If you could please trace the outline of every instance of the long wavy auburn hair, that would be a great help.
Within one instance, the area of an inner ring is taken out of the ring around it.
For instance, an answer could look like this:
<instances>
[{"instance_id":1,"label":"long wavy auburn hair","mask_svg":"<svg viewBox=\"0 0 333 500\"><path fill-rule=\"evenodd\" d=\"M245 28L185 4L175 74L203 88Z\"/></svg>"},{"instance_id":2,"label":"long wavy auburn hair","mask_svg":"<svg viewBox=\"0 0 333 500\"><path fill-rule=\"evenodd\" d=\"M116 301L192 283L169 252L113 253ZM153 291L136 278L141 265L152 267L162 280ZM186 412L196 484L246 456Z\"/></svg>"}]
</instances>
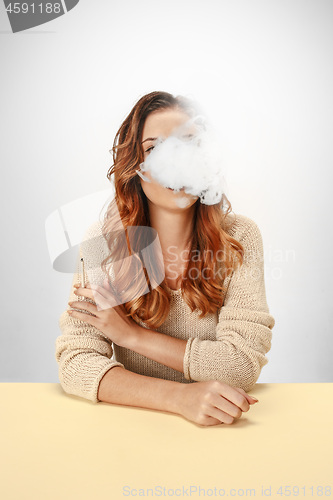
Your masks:
<instances>
[{"instance_id":1,"label":"long wavy auburn hair","mask_svg":"<svg viewBox=\"0 0 333 500\"><path fill-rule=\"evenodd\" d=\"M169 314L171 295L164 279L161 283L157 276L161 270L156 264L148 270L149 264L143 260L141 250L152 242L152 232L142 230L142 226L151 227L148 202L136 171L144 160L144 153L141 144L145 121L149 114L155 111L169 109L179 109L192 118L197 114L196 105L187 98L160 91L154 91L140 98L121 125L115 137L112 150L113 164L108 170L107 177L110 182L114 173L115 197L108 206L104 217L102 232L111 253L102 262L102 268L109 277L110 283L123 311L137 322L142 322L150 328L155 329L162 325ZM231 205L224 193L222 200L214 205L201 204L199 198L195 203L193 226L190 242L190 256L193 251L201 258L188 260L187 267L182 276L181 287L184 299L192 311L198 310L200 319L222 307L226 290L223 285L225 278L243 263L244 250L243 245L226 233L234 222L230 221ZM151 278L155 275L158 286ZM223 259L218 258L222 251ZM135 257L128 260L129 255Z\"/></svg>"}]
</instances>

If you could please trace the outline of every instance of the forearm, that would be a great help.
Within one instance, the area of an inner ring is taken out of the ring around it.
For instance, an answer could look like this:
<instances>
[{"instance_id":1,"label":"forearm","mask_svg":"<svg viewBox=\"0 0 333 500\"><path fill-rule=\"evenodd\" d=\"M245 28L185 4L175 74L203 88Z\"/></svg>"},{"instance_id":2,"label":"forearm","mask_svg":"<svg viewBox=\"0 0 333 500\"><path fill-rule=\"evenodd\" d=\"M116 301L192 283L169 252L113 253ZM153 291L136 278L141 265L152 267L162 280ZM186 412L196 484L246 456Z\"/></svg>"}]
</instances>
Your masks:
<instances>
[{"instance_id":1,"label":"forearm","mask_svg":"<svg viewBox=\"0 0 333 500\"><path fill-rule=\"evenodd\" d=\"M115 366L106 373L101 380L98 390L98 399L104 402L130 406L140 407L180 414L179 405L181 391L183 390L184 384L172 381L145 376L130 371L119 366Z\"/></svg>"},{"instance_id":2,"label":"forearm","mask_svg":"<svg viewBox=\"0 0 333 500\"><path fill-rule=\"evenodd\" d=\"M178 371L184 374L183 362L187 341L182 339L175 338L169 335L142 327L138 327L133 334L125 339L124 347L132 350L146 357Z\"/></svg>"}]
</instances>

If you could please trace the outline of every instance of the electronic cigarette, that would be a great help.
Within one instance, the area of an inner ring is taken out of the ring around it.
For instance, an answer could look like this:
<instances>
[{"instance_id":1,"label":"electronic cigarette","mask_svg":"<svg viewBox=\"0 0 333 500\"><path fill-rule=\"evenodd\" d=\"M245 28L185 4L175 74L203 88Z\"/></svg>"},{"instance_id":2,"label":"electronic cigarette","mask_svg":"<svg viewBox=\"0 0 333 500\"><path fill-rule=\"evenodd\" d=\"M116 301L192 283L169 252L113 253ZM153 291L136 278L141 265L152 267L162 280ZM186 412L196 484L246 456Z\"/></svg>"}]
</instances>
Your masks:
<instances>
[{"instance_id":1,"label":"electronic cigarette","mask_svg":"<svg viewBox=\"0 0 333 500\"><path fill-rule=\"evenodd\" d=\"M85 277L84 262L83 258L80 259L81 263L81 287L85 287Z\"/></svg>"}]
</instances>

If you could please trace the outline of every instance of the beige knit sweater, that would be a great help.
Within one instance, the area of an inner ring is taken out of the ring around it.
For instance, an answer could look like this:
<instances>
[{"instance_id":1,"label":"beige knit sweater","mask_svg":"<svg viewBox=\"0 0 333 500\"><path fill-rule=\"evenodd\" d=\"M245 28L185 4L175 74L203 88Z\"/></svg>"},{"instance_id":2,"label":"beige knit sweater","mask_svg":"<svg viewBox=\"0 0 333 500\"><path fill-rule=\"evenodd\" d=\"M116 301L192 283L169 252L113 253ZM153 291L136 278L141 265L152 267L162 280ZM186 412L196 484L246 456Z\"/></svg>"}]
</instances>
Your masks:
<instances>
[{"instance_id":1,"label":"beige knit sweater","mask_svg":"<svg viewBox=\"0 0 333 500\"><path fill-rule=\"evenodd\" d=\"M148 358L129 349L114 344L98 329L84 321L69 316L66 309L59 318L59 325L62 333L56 340L56 357L59 367L59 379L64 392L90 400L96 403L100 401L97 396L99 384L105 373L114 366L121 366L138 374L185 383L215 379L222 381L232 386L243 388L246 392L250 391L258 380L262 367L269 362L265 355L271 348L272 331L275 321L269 311L266 299L264 275L263 244L261 233L256 223L246 216L232 213L236 220L228 233L243 245L245 251L243 265L226 279L227 291L222 308L217 312L208 314L205 318L199 319L199 311L192 312L182 297L181 290L171 290L172 297L169 315L164 324L155 330L174 337L187 340L182 373ZM81 246L70 292L69 301L78 300L73 285L81 282L79 263L79 257L83 257L86 265L93 267L92 263L100 258L100 250L97 243L87 251ZM88 228L85 240L101 234L101 223L99 221Z\"/></svg>"}]
</instances>

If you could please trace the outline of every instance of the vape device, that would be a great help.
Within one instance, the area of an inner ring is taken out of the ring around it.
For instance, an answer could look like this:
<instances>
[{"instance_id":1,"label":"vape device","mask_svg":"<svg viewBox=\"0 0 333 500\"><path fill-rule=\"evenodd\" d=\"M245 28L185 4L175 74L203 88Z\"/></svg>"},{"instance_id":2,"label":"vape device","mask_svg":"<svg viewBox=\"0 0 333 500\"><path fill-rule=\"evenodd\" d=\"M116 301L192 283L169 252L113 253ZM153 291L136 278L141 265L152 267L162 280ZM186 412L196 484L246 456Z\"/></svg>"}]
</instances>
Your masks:
<instances>
[{"instance_id":1,"label":"vape device","mask_svg":"<svg viewBox=\"0 0 333 500\"><path fill-rule=\"evenodd\" d=\"M81 287L85 287L85 277L84 262L83 258L80 259L81 263Z\"/></svg>"}]
</instances>

